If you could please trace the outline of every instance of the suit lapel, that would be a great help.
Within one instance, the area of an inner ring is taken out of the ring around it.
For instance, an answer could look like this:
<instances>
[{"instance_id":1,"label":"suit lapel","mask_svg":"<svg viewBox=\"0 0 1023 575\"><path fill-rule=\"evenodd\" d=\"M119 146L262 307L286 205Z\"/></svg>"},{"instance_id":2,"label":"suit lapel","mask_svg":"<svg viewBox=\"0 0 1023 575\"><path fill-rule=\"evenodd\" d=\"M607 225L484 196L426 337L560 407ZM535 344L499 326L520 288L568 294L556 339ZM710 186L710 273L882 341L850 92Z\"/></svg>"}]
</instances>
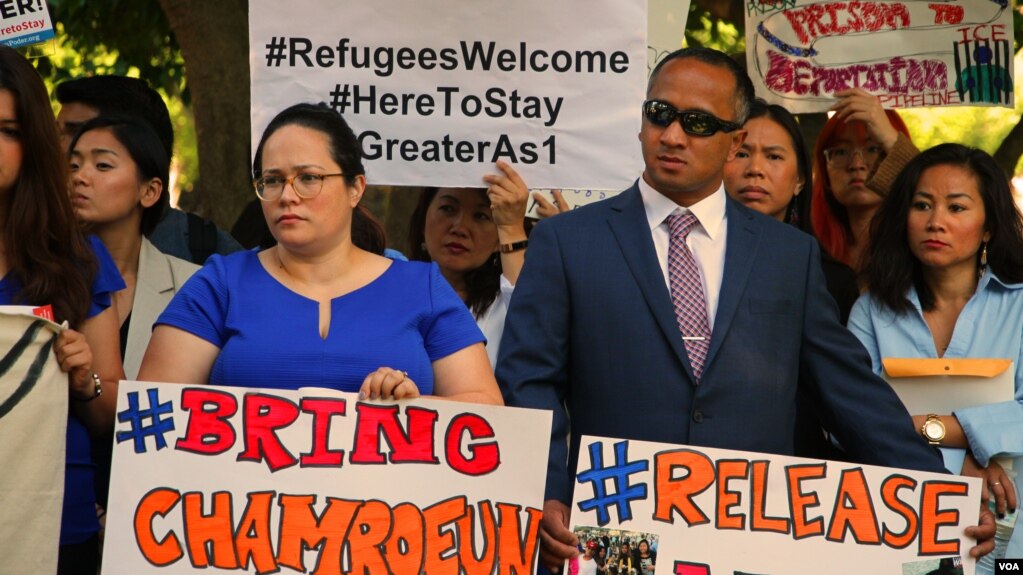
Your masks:
<instances>
[{"instance_id":1,"label":"suit lapel","mask_svg":"<svg viewBox=\"0 0 1023 575\"><path fill-rule=\"evenodd\" d=\"M726 203L727 225L727 243L722 281L710 346L705 364L704 374L708 372L735 316L741 301L756 254L762 229L762 223L753 218L752 213L729 198Z\"/></svg>"},{"instance_id":2,"label":"suit lapel","mask_svg":"<svg viewBox=\"0 0 1023 575\"><path fill-rule=\"evenodd\" d=\"M132 345L133 342L147 341L154 322L173 296L174 292L174 279L167 258L147 240L143 239L139 260L139 266L130 323L128 330L128 341L124 361L124 369L129 379L134 379L145 351L145 345Z\"/></svg>"},{"instance_id":3,"label":"suit lapel","mask_svg":"<svg viewBox=\"0 0 1023 575\"><path fill-rule=\"evenodd\" d=\"M691 381L695 381L683 344L661 267L658 262L646 214L638 186L634 185L613 200L608 222L630 270L642 293L656 322L689 375Z\"/></svg>"}]
</instances>

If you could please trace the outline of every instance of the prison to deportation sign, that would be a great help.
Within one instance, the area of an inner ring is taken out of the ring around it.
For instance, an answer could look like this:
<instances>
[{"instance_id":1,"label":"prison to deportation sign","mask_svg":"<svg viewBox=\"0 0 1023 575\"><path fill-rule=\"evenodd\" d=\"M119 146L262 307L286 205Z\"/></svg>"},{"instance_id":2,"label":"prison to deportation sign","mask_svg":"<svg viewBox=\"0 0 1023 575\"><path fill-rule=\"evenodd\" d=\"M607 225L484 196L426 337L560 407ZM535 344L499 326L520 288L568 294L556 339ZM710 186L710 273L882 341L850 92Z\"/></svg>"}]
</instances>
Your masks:
<instances>
[{"instance_id":1,"label":"prison to deportation sign","mask_svg":"<svg viewBox=\"0 0 1023 575\"><path fill-rule=\"evenodd\" d=\"M773 103L781 104L794 113L825 111L834 101L835 92L858 86L878 96L885 107L976 105L1014 106L1012 6L1005 0L968 0L879 2L861 1L749 0L746 4L747 56L748 68L758 94Z\"/></svg>"},{"instance_id":2,"label":"prison to deportation sign","mask_svg":"<svg viewBox=\"0 0 1023 575\"><path fill-rule=\"evenodd\" d=\"M357 395L326 390L291 391L123 382L119 391L111 492L103 565L104 573L225 573L229 572L400 575L464 572L468 575L521 575L533 572L536 562L550 424L548 412L425 399L398 402L359 401Z\"/></svg>"},{"instance_id":3,"label":"prison to deportation sign","mask_svg":"<svg viewBox=\"0 0 1023 575\"><path fill-rule=\"evenodd\" d=\"M277 112L299 101L325 102L349 120L363 147L371 184L482 186L482 174L495 172L494 161L502 159L514 164L531 187L622 189L635 179L642 166L637 140L646 74L646 0L523 0L514 3L472 0L375 0L371 2L340 2L336 0L254 0L249 4L253 150L265 126Z\"/></svg>"},{"instance_id":4,"label":"prison to deportation sign","mask_svg":"<svg viewBox=\"0 0 1023 575\"><path fill-rule=\"evenodd\" d=\"M974 560L967 558L974 541L962 535L965 528L978 522L981 483L979 479L756 453L590 437L582 437L572 516L576 531L584 538L609 536L631 541L633 548L640 539L657 542L656 575L784 574L788 575L855 574L901 575L934 570L942 559L962 566L967 575L974 573ZM933 567L920 571L929 562Z\"/></svg>"}]
</instances>

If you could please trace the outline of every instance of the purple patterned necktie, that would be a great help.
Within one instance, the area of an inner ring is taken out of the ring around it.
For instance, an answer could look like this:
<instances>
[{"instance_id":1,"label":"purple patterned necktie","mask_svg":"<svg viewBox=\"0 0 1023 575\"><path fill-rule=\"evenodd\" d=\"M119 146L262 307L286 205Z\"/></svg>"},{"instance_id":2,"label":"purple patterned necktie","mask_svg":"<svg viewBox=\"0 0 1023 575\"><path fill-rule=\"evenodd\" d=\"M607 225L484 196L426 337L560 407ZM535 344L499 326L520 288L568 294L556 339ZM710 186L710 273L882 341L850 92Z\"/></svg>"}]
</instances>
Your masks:
<instances>
[{"instance_id":1,"label":"purple patterned necktie","mask_svg":"<svg viewBox=\"0 0 1023 575\"><path fill-rule=\"evenodd\" d=\"M669 229L670 238L668 256L668 267L672 301L677 321L694 375L698 381L701 376L709 347L711 334L700 272L694 257L686 244L686 239L691 230L700 222L691 212L682 213L674 212L666 219Z\"/></svg>"}]
</instances>

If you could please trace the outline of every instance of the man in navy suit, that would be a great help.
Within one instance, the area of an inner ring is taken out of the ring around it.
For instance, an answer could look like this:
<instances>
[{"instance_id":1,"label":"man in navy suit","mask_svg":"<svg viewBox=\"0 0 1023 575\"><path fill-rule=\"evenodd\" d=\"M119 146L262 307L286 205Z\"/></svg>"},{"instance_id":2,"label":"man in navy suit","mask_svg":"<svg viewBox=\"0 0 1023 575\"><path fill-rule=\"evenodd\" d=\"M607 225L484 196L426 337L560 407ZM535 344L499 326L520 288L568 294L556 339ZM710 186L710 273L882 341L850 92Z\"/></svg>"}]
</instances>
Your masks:
<instances>
[{"instance_id":1,"label":"man in navy suit","mask_svg":"<svg viewBox=\"0 0 1023 575\"><path fill-rule=\"evenodd\" d=\"M636 184L616 197L541 222L532 232L528 257L511 302L496 372L508 405L554 410L541 543L541 560L553 568L576 553L576 539L566 527L581 434L792 455L797 387L802 372L823 422L855 460L870 464L944 472L941 457L914 429L909 416L888 385L873 374L864 348L839 322L837 308L826 290L815 239L728 199L722 185L722 167L745 140L742 128L754 93L749 78L729 57L712 49L694 48L671 53L654 69L649 82L640 138L646 168ZM674 303L682 291L669 272L671 243L668 218L672 213L698 219L685 241L698 268L699 308L706 307L705 328L683 333ZM990 541L972 551L979 554L992 546L993 518L970 534ZM701 352L686 351L696 341L705 345Z\"/></svg>"}]
</instances>

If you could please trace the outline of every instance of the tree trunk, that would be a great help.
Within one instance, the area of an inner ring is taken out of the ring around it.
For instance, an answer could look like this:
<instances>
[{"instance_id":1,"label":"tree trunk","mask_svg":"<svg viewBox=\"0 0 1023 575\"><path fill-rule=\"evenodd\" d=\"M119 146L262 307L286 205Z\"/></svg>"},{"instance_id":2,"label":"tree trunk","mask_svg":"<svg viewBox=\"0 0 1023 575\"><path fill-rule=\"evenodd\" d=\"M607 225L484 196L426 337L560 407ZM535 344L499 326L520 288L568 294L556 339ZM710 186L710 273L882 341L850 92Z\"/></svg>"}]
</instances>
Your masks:
<instances>
[{"instance_id":1,"label":"tree trunk","mask_svg":"<svg viewBox=\"0 0 1023 575\"><path fill-rule=\"evenodd\" d=\"M246 0L158 0L179 43L185 63L198 140L199 180L193 192L194 196L185 202L202 215L214 220L221 228L228 229L252 195L250 168L250 79L248 57L248 17Z\"/></svg>"},{"instance_id":2,"label":"tree trunk","mask_svg":"<svg viewBox=\"0 0 1023 575\"><path fill-rule=\"evenodd\" d=\"M1007 175L1011 179L1014 175L1016 167L1023 152L1023 119L1021 119L1005 137L993 155L994 159Z\"/></svg>"},{"instance_id":3,"label":"tree trunk","mask_svg":"<svg viewBox=\"0 0 1023 575\"><path fill-rule=\"evenodd\" d=\"M817 139L823 128L828 118L826 113L806 113L798 115L800 130L803 136L811 162L813 161L813 154Z\"/></svg>"},{"instance_id":4,"label":"tree trunk","mask_svg":"<svg viewBox=\"0 0 1023 575\"><path fill-rule=\"evenodd\" d=\"M389 197L387 217L385 223L390 246L408 255L408 231L410 218L418 202L423 189L419 187L394 187Z\"/></svg>"}]
</instances>

